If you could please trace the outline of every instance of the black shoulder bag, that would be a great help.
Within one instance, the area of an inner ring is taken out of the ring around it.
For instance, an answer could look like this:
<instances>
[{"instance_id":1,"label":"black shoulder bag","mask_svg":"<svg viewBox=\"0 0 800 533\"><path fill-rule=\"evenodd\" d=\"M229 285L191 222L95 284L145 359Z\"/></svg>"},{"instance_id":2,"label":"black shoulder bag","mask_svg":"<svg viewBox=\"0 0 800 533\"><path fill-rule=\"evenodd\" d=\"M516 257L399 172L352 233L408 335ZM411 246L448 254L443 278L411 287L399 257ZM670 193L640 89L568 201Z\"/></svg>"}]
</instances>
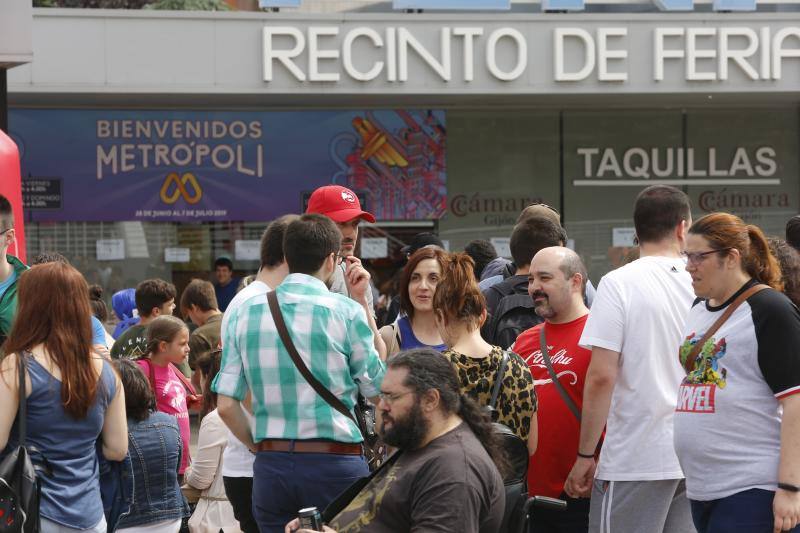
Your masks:
<instances>
[{"instance_id":1,"label":"black shoulder bag","mask_svg":"<svg viewBox=\"0 0 800 533\"><path fill-rule=\"evenodd\" d=\"M547 348L545 332L545 325L543 325L540 330L540 347L543 360L552 380L553 384L569 409L578 421L580 424L581 418L581 412L560 381L557 374L554 369Z\"/></svg>"},{"instance_id":2,"label":"black shoulder bag","mask_svg":"<svg viewBox=\"0 0 800 533\"><path fill-rule=\"evenodd\" d=\"M39 514L40 492L37 475L26 446L26 416L27 412L26 378L26 354L18 354L17 363L19 378L18 394L19 402L17 417L19 440L17 448L9 453L0 464L0 524L0 533L38 533L40 529L40 518Z\"/></svg>"},{"instance_id":3,"label":"black shoulder bag","mask_svg":"<svg viewBox=\"0 0 800 533\"><path fill-rule=\"evenodd\" d=\"M375 431L374 408L368 404L367 400L360 393L354 407L355 415L329 390L314 377L300 356L291 338L278 303L276 291L267 292L268 304L279 335L294 363L296 368L312 388L335 410L354 421L358 427L364 440L363 445L364 451L370 470L375 470L384 460L386 453L386 448Z\"/></svg>"}]
</instances>

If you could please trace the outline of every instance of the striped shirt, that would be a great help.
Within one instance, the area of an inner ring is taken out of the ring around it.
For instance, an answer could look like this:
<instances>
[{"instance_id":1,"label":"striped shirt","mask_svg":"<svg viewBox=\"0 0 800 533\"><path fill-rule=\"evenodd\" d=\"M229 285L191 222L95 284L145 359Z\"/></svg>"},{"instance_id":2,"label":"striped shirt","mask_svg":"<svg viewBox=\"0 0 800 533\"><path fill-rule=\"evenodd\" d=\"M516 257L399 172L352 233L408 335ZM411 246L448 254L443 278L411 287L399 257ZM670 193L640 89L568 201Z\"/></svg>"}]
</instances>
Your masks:
<instances>
[{"instance_id":1,"label":"striped shirt","mask_svg":"<svg viewBox=\"0 0 800 533\"><path fill-rule=\"evenodd\" d=\"M230 317L223 333L223 353L220 371L211 387L215 392L242 401L248 389L252 392L255 421L254 440L275 439L326 439L347 443L361 443L362 437L357 425L328 405L302 377L280 339L267 302L266 292L252 296L241 304ZM347 297L330 292L321 280L304 274L290 274L277 289L279 304L291 337L300 355L314 376L352 411L359 391L366 397L377 396L386 369L374 347L373 335L362 307Z\"/></svg>"}]
</instances>

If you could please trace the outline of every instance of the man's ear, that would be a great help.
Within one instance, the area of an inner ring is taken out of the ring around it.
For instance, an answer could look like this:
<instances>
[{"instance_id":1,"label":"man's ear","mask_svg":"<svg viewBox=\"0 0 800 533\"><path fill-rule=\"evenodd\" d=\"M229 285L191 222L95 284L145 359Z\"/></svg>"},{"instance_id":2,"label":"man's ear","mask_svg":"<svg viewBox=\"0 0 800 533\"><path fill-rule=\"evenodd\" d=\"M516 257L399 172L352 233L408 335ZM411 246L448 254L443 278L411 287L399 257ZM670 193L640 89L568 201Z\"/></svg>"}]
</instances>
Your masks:
<instances>
[{"instance_id":1,"label":"man's ear","mask_svg":"<svg viewBox=\"0 0 800 533\"><path fill-rule=\"evenodd\" d=\"M420 402L423 412L430 413L438 409L439 409L441 400L439 391L435 389L430 389L421 395Z\"/></svg>"}]
</instances>

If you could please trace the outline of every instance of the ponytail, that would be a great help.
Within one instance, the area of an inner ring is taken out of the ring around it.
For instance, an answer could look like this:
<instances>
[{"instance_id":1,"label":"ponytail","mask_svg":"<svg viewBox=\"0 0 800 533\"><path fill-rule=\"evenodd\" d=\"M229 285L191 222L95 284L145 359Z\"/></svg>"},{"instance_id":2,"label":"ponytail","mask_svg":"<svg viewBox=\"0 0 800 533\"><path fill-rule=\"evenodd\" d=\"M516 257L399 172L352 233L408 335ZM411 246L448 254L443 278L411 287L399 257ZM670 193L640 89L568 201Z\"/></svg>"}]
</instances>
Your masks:
<instances>
[{"instance_id":1,"label":"ponytail","mask_svg":"<svg viewBox=\"0 0 800 533\"><path fill-rule=\"evenodd\" d=\"M504 480L512 471L511 465L506 451L494 430L490 414L473 399L461 393L457 414L470 428L484 448L494 463Z\"/></svg>"},{"instance_id":2,"label":"ponytail","mask_svg":"<svg viewBox=\"0 0 800 533\"><path fill-rule=\"evenodd\" d=\"M750 243L749 252L744 262L744 266L749 275L761 283L763 283L777 290L782 291L783 286L780 267L768 244L767 240L760 228L754 225L747 225L746 227Z\"/></svg>"},{"instance_id":3,"label":"ponytail","mask_svg":"<svg viewBox=\"0 0 800 533\"><path fill-rule=\"evenodd\" d=\"M451 254L449 260L443 268L442 277L437 286L433 301L433 309L441 312L446 319L458 322L465 322L476 327L480 327L480 318L486 306L485 299L477 283L474 273L474 262L472 258L464 253Z\"/></svg>"},{"instance_id":4,"label":"ponytail","mask_svg":"<svg viewBox=\"0 0 800 533\"><path fill-rule=\"evenodd\" d=\"M770 249L767 241L761 229L753 225L747 225L737 216L729 213L718 212L707 215L696 221L689 230L690 234L698 235L704 237L714 249L721 251L731 249L737 249L741 257L741 269L758 282L765 284L777 290L783 290L780 266Z\"/></svg>"}]
</instances>

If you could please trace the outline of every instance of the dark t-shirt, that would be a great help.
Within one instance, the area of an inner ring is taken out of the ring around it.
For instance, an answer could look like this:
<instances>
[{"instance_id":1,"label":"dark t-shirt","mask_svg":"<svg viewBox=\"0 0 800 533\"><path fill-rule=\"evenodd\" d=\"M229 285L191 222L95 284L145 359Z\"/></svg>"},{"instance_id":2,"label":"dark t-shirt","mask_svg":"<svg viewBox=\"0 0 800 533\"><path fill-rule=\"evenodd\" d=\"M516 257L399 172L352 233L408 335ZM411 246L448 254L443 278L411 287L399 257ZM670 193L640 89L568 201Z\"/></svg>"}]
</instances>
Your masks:
<instances>
[{"instance_id":1,"label":"dark t-shirt","mask_svg":"<svg viewBox=\"0 0 800 533\"><path fill-rule=\"evenodd\" d=\"M433 441L422 449L404 452L395 463L379 472L344 510L335 517L330 526L339 533L386 533L431 531L469 533L496 533L500 528L504 513L505 491L501 477L489 456L467 425L463 423L458 427Z\"/></svg>"},{"instance_id":2,"label":"dark t-shirt","mask_svg":"<svg viewBox=\"0 0 800 533\"><path fill-rule=\"evenodd\" d=\"M147 355L147 337L146 326L138 324L127 329L115 342L111 349L111 357L115 359L125 358L126 359L136 360ZM185 361L177 366L185 376L191 377L191 370L187 361Z\"/></svg>"},{"instance_id":3,"label":"dark t-shirt","mask_svg":"<svg viewBox=\"0 0 800 533\"><path fill-rule=\"evenodd\" d=\"M222 286L217 283L214 283L215 293L219 310L223 312L226 310L229 304L236 294L241 280L234 276L226 286Z\"/></svg>"},{"instance_id":4,"label":"dark t-shirt","mask_svg":"<svg viewBox=\"0 0 800 533\"><path fill-rule=\"evenodd\" d=\"M147 354L147 350L146 327L138 324L127 329L115 342L111 350L111 356L116 359L124 358L127 359L138 359Z\"/></svg>"}]
</instances>

